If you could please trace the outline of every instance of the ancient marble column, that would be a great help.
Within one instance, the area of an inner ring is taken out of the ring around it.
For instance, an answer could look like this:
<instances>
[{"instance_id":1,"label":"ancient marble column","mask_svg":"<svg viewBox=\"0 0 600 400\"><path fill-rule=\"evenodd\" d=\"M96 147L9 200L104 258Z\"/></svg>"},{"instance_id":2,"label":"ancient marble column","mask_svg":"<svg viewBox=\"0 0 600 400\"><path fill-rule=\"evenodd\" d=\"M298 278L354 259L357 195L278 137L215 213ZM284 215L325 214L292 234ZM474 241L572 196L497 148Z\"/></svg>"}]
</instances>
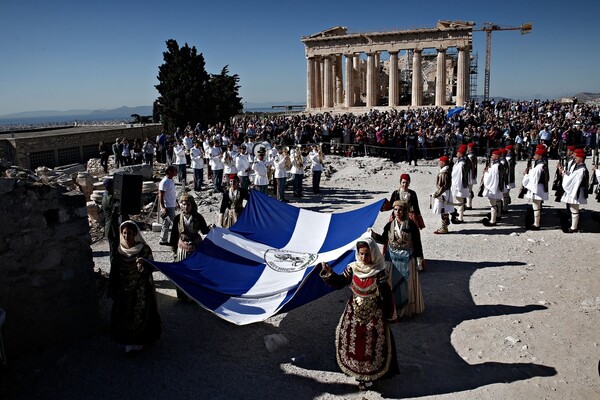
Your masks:
<instances>
[{"instance_id":1,"label":"ancient marble column","mask_svg":"<svg viewBox=\"0 0 600 400\"><path fill-rule=\"evenodd\" d=\"M436 79L435 102L435 106L444 106L446 103L446 49L442 48L437 49L437 62Z\"/></svg>"},{"instance_id":2,"label":"ancient marble column","mask_svg":"<svg viewBox=\"0 0 600 400\"><path fill-rule=\"evenodd\" d=\"M398 68L398 52L389 52L390 56L389 71L389 88L388 99L389 97L388 105L394 107L399 105L399 91Z\"/></svg>"},{"instance_id":3,"label":"ancient marble column","mask_svg":"<svg viewBox=\"0 0 600 400\"><path fill-rule=\"evenodd\" d=\"M320 57L315 57L315 88L314 92L315 96L315 108L321 108L323 105L323 96L322 87L323 89L322 80L322 63Z\"/></svg>"},{"instance_id":4,"label":"ancient marble column","mask_svg":"<svg viewBox=\"0 0 600 400\"><path fill-rule=\"evenodd\" d=\"M344 103L343 92L342 63L342 55L338 53L335 57L335 97L335 105L341 105Z\"/></svg>"},{"instance_id":5,"label":"ancient marble column","mask_svg":"<svg viewBox=\"0 0 600 400\"><path fill-rule=\"evenodd\" d=\"M323 56L323 63L324 72L323 87L324 99L323 106L326 108L332 108L333 106L332 89L333 79L332 75L331 56Z\"/></svg>"},{"instance_id":6,"label":"ancient marble column","mask_svg":"<svg viewBox=\"0 0 600 400\"><path fill-rule=\"evenodd\" d=\"M457 79L456 106L463 106L465 103L468 97L469 70L467 61L468 55L467 49L464 47L460 47L462 48L458 48L458 56Z\"/></svg>"},{"instance_id":7,"label":"ancient marble column","mask_svg":"<svg viewBox=\"0 0 600 400\"><path fill-rule=\"evenodd\" d=\"M353 105L359 104L360 100L361 83L360 64L360 57L361 56L357 55L353 57L353 76L354 80L353 95Z\"/></svg>"},{"instance_id":8,"label":"ancient marble column","mask_svg":"<svg viewBox=\"0 0 600 400\"><path fill-rule=\"evenodd\" d=\"M412 83L412 87L411 106L421 106L423 103L423 93L422 70L422 64L421 59L422 49L415 49L413 55L413 62Z\"/></svg>"},{"instance_id":9,"label":"ancient marble column","mask_svg":"<svg viewBox=\"0 0 600 400\"><path fill-rule=\"evenodd\" d=\"M366 107L372 107L375 105L374 100L375 84L374 86L375 64L376 66L375 57L375 53L368 53L367 56L367 64L366 87Z\"/></svg>"},{"instance_id":10,"label":"ancient marble column","mask_svg":"<svg viewBox=\"0 0 600 400\"><path fill-rule=\"evenodd\" d=\"M307 57L307 89L306 108L309 109L315 108L314 89L315 91L315 73L314 68L315 70L314 63L315 65L314 57Z\"/></svg>"},{"instance_id":11,"label":"ancient marble column","mask_svg":"<svg viewBox=\"0 0 600 400\"><path fill-rule=\"evenodd\" d=\"M346 80L345 81L345 97L344 106L348 108L355 106L354 99L354 69L353 64L354 54L346 54L345 57Z\"/></svg>"}]
</instances>

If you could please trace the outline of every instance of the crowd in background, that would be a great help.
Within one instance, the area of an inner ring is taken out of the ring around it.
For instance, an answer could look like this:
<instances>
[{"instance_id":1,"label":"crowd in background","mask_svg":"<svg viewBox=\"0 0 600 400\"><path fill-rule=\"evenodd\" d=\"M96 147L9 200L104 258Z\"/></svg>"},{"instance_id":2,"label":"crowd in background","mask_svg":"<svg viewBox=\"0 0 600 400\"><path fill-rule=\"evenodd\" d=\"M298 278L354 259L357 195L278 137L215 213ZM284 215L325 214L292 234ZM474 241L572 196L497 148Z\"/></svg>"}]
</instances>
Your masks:
<instances>
[{"instance_id":1,"label":"crowd in background","mask_svg":"<svg viewBox=\"0 0 600 400\"><path fill-rule=\"evenodd\" d=\"M217 141L220 146L244 143L249 136L255 143L266 142L272 145L293 146L299 144L322 143L323 153L350 156L366 155L388 157L395 161L431 160L443 155L454 155L457 148L462 144L474 142L479 155L486 155L489 149L502 147L510 144L514 145L517 161L531 157L538 144L545 144L550 158L556 158L565 153L568 145L583 148L589 153L598 146L597 128L600 121L600 105L583 103L574 98L571 102L543 101L510 101L506 100L478 103L472 100L459 112L452 112L440 107L385 111L372 110L361 115L324 113L287 115L249 115L236 117L227 123L218 123L214 125L190 124L173 132L167 132L161 136L130 144L125 139L120 140L121 146L118 150L121 165L155 160L165 163L173 162L173 149L178 140L184 139Z\"/></svg>"}]
</instances>

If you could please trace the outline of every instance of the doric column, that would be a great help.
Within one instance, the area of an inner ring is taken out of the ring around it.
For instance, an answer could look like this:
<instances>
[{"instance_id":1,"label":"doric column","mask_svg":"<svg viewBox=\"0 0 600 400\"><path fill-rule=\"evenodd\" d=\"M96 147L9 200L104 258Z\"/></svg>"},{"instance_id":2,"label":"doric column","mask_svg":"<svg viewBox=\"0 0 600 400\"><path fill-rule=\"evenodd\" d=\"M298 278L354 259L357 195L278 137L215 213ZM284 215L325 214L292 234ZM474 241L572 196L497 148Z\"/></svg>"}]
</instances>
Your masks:
<instances>
[{"instance_id":1,"label":"doric column","mask_svg":"<svg viewBox=\"0 0 600 400\"><path fill-rule=\"evenodd\" d=\"M389 52L390 55L389 72L388 105L392 107L395 107L399 105L399 92L398 69L398 52Z\"/></svg>"},{"instance_id":2,"label":"doric column","mask_svg":"<svg viewBox=\"0 0 600 400\"><path fill-rule=\"evenodd\" d=\"M309 109L315 108L314 99L315 76L314 67L314 57L307 57L307 87L306 108Z\"/></svg>"},{"instance_id":3,"label":"doric column","mask_svg":"<svg viewBox=\"0 0 600 400\"><path fill-rule=\"evenodd\" d=\"M341 105L344 103L343 92L343 88L342 65L342 55L338 53L335 57L335 105Z\"/></svg>"},{"instance_id":4,"label":"doric column","mask_svg":"<svg viewBox=\"0 0 600 400\"><path fill-rule=\"evenodd\" d=\"M323 107L328 108L333 108L332 87L332 75L331 56L324 56L323 59L324 78L323 80L324 84L323 90L324 96Z\"/></svg>"},{"instance_id":5,"label":"doric column","mask_svg":"<svg viewBox=\"0 0 600 400\"><path fill-rule=\"evenodd\" d=\"M457 85L456 102L456 106L463 106L466 102L468 98L469 71L468 64L468 55L467 48L463 47L458 48L458 55L457 78Z\"/></svg>"},{"instance_id":6,"label":"doric column","mask_svg":"<svg viewBox=\"0 0 600 400\"><path fill-rule=\"evenodd\" d=\"M354 69L353 64L354 54L346 54L345 57L345 67L346 71L345 90L345 99L344 104L347 108L355 106L354 99Z\"/></svg>"},{"instance_id":7,"label":"doric column","mask_svg":"<svg viewBox=\"0 0 600 400\"><path fill-rule=\"evenodd\" d=\"M442 48L437 49L437 61L436 82L435 105L438 106L444 106L446 103L446 49Z\"/></svg>"},{"instance_id":8,"label":"doric column","mask_svg":"<svg viewBox=\"0 0 600 400\"><path fill-rule=\"evenodd\" d=\"M366 84L367 82L366 91L366 107L372 107L376 105L374 101L375 93L375 78L374 80L376 63L375 60L375 53L368 53L367 56L367 69Z\"/></svg>"},{"instance_id":9,"label":"doric column","mask_svg":"<svg viewBox=\"0 0 600 400\"><path fill-rule=\"evenodd\" d=\"M354 80L353 93L353 105L357 105L360 101L361 85L360 62L360 57L361 56L357 55L353 57L353 76Z\"/></svg>"},{"instance_id":10,"label":"doric column","mask_svg":"<svg viewBox=\"0 0 600 400\"><path fill-rule=\"evenodd\" d=\"M421 106L423 101L423 92L421 56L422 50L420 49L415 49L413 53L413 58L412 87L411 106Z\"/></svg>"},{"instance_id":11,"label":"doric column","mask_svg":"<svg viewBox=\"0 0 600 400\"><path fill-rule=\"evenodd\" d=\"M314 89L315 97L314 95L315 101L315 108L319 108L323 107L323 94L322 87L323 89L322 80L322 63L320 57L315 57L315 91Z\"/></svg>"}]
</instances>

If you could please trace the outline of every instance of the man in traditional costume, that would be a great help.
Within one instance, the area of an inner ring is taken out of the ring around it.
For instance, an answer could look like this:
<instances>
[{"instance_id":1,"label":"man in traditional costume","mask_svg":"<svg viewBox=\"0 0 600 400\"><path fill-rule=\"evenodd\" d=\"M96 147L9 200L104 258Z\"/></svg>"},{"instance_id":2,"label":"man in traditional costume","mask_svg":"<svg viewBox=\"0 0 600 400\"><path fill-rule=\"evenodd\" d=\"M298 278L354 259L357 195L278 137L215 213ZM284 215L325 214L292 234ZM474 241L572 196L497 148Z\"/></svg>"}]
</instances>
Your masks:
<instances>
[{"instance_id":1,"label":"man in traditional costume","mask_svg":"<svg viewBox=\"0 0 600 400\"><path fill-rule=\"evenodd\" d=\"M466 203L465 210L472 210L473 206L472 202L474 197L473 186L477 184L478 168L477 159L477 155L475 151L475 143L470 141L467 145L467 158L469 161L470 172L469 175L469 195L467 198Z\"/></svg>"},{"instance_id":2,"label":"man in traditional costume","mask_svg":"<svg viewBox=\"0 0 600 400\"><path fill-rule=\"evenodd\" d=\"M444 234L448 233L448 226L450 222L449 214L453 212L454 210L453 200L450 188L451 188L451 172L448 164L449 159L446 155L439 158L439 164L440 170L437 176L436 183L437 189L432 195L433 201L433 205L432 207L433 213L441 216L441 227L433 232L435 234Z\"/></svg>"},{"instance_id":3,"label":"man in traditional costume","mask_svg":"<svg viewBox=\"0 0 600 400\"><path fill-rule=\"evenodd\" d=\"M503 213L508 213L508 206L512 201L510 197L510 190L516 187L515 179L516 156L515 158L513 145L507 145L505 148L506 153L505 158L506 162L505 179L505 191L503 191Z\"/></svg>"},{"instance_id":4,"label":"man in traditional costume","mask_svg":"<svg viewBox=\"0 0 600 400\"><path fill-rule=\"evenodd\" d=\"M482 222L486 226L495 226L497 223L499 208L499 201L503 200L504 174L500 162L501 152L498 150L493 150L491 157L491 165L484 170L483 181L484 188L483 195L488 198L490 205L490 218L484 218Z\"/></svg>"},{"instance_id":5,"label":"man in traditional costume","mask_svg":"<svg viewBox=\"0 0 600 400\"><path fill-rule=\"evenodd\" d=\"M452 169L451 188L451 193L456 202L456 207L457 215L452 217L452 223L457 224L464 223L464 219L465 199L469 196L470 166L468 160L465 156L466 152L466 146L460 146L457 151L457 160Z\"/></svg>"},{"instance_id":6,"label":"man in traditional costume","mask_svg":"<svg viewBox=\"0 0 600 400\"><path fill-rule=\"evenodd\" d=\"M532 201L533 219L532 223L529 223L529 219L526 220L526 228L532 230L540 230L542 207L543 200L548 200L548 170L544 162L543 157L545 152L537 149L533 157L534 163L532 167L525 170L523 178L523 187L527 189L527 195L524 197Z\"/></svg>"},{"instance_id":7,"label":"man in traditional costume","mask_svg":"<svg viewBox=\"0 0 600 400\"><path fill-rule=\"evenodd\" d=\"M559 164L558 168L563 177L562 184L564 191L561 201L567 204L571 215L571 224L569 228L565 227L564 232L569 233L579 232L578 228L580 209L580 204L587 204L589 177L589 172L585 164L585 159L586 155L584 149L577 149L574 153L575 165L571 173Z\"/></svg>"}]
</instances>

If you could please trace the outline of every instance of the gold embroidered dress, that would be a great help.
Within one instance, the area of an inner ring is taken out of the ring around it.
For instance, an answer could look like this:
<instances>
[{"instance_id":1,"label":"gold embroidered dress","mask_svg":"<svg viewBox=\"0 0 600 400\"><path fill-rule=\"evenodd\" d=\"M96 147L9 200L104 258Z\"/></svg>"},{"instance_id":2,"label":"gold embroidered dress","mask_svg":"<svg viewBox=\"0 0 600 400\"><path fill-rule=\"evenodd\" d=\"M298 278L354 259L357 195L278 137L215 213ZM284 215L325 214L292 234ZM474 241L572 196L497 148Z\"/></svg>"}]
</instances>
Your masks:
<instances>
[{"instance_id":1,"label":"gold embroidered dress","mask_svg":"<svg viewBox=\"0 0 600 400\"><path fill-rule=\"evenodd\" d=\"M341 274L332 273L328 275L322 272L321 276L327 284L336 289L350 285L352 296L347 303L336 330L336 356L338 365L344 373L362 382L374 381L381 378L392 376L398 373L398 368L396 350L392 333L388 323L394 313L387 273L382 256L375 242L370 238L362 238L358 241L368 242L373 263L366 265L360 262L357 254L357 261L349 264Z\"/></svg>"}]
</instances>

